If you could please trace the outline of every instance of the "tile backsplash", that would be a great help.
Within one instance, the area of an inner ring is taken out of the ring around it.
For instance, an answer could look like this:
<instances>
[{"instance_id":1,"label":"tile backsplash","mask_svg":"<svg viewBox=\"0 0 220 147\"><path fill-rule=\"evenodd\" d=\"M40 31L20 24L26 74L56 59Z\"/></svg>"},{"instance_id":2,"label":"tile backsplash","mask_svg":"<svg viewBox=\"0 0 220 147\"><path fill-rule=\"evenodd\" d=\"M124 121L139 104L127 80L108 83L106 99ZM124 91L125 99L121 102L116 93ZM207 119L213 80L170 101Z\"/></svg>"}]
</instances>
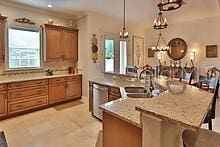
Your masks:
<instances>
[{"instance_id":1,"label":"tile backsplash","mask_svg":"<svg viewBox=\"0 0 220 147\"><path fill-rule=\"evenodd\" d=\"M68 67L72 66L73 67L77 67L77 63L75 61L75 63L71 61L51 61L49 62L44 62L43 61L42 66L40 69L30 70L32 69L28 70L8 70L5 68L5 64L4 62L0 63L0 76L9 75L18 75L23 74L21 75L36 74L44 74L47 69L49 69L53 70L55 74L58 74L60 72L61 74L66 73L67 73Z\"/></svg>"}]
</instances>

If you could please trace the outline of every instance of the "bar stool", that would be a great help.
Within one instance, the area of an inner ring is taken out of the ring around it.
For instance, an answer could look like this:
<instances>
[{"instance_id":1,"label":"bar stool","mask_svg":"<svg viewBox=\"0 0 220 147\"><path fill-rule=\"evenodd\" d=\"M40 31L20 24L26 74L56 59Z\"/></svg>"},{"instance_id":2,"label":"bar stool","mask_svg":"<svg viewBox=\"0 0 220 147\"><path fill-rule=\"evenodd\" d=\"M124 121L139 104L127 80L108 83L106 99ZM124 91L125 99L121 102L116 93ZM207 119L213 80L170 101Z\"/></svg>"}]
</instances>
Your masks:
<instances>
[{"instance_id":1,"label":"bar stool","mask_svg":"<svg viewBox=\"0 0 220 147\"><path fill-rule=\"evenodd\" d=\"M212 119L215 119L215 114L216 106L216 102L218 97L219 85L219 81L218 79L217 83L213 98L212 104L211 108L208 112L203 123L208 123L209 129L210 130L212 130Z\"/></svg>"},{"instance_id":2,"label":"bar stool","mask_svg":"<svg viewBox=\"0 0 220 147\"><path fill-rule=\"evenodd\" d=\"M184 147L219 147L220 145L220 134L215 132L204 129L201 129L197 132L190 130L185 130L182 135L183 143Z\"/></svg>"},{"instance_id":3,"label":"bar stool","mask_svg":"<svg viewBox=\"0 0 220 147\"><path fill-rule=\"evenodd\" d=\"M4 132L0 132L0 147L8 147L7 143Z\"/></svg>"}]
</instances>

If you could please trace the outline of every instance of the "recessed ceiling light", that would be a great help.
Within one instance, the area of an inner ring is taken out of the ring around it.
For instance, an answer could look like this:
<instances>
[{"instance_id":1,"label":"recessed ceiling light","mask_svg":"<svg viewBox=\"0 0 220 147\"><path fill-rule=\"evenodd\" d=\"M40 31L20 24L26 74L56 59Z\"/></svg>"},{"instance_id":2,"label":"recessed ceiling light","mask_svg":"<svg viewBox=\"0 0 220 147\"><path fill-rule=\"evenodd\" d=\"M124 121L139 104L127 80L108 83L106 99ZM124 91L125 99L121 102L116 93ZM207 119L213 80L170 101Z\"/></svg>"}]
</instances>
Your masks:
<instances>
[{"instance_id":1,"label":"recessed ceiling light","mask_svg":"<svg viewBox=\"0 0 220 147\"><path fill-rule=\"evenodd\" d=\"M48 7L50 8L54 7L50 4L48 4Z\"/></svg>"}]
</instances>

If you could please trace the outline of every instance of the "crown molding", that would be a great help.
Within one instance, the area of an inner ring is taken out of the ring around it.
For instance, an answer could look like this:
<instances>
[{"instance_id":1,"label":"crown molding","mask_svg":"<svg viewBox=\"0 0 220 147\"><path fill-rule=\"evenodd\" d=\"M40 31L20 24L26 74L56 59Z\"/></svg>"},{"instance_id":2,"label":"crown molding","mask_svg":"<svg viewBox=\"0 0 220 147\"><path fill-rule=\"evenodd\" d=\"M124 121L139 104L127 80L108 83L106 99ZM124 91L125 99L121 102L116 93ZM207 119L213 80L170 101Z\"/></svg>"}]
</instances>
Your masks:
<instances>
[{"instance_id":1,"label":"crown molding","mask_svg":"<svg viewBox=\"0 0 220 147\"><path fill-rule=\"evenodd\" d=\"M2 1L0 0L0 4L6 6L16 8L22 9L33 12L38 13L40 13L46 15L54 16L59 18L66 19L76 20L85 15L86 14L82 13L78 16L64 13L60 13L53 11L47 11L43 9L34 7L32 6L18 3L9 1Z\"/></svg>"}]
</instances>

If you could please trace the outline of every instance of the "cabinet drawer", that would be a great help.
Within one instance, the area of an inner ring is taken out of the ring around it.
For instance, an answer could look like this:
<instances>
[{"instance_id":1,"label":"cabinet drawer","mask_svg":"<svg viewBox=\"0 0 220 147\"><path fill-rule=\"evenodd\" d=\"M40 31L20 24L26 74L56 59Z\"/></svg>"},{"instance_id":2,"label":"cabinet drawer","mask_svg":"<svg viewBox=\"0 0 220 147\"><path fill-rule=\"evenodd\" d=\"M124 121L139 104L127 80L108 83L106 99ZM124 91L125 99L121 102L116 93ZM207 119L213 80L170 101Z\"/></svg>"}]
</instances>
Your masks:
<instances>
[{"instance_id":1,"label":"cabinet drawer","mask_svg":"<svg viewBox=\"0 0 220 147\"><path fill-rule=\"evenodd\" d=\"M114 95L109 95L109 102L112 101L120 99L121 97Z\"/></svg>"},{"instance_id":2,"label":"cabinet drawer","mask_svg":"<svg viewBox=\"0 0 220 147\"><path fill-rule=\"evenodd\" d=\"M61 77L59 78L55 78L49 79L49 84L58 83L65 82L65 80L66 82L65 77Z\"/></svg>"},{"instance_id":3,"label":"cabinet drawer","mask_svg":"<svg viewBox=\"0 0 220 147\"><path fill-rule=\"evenodd\" d=\"M120 89L121 88L111 87L109 89L110 93L116 95L120 97L121 96Z\"/></svg>"},{"instance_id":4,"label":"cabinet drawer","mask_svg":"<svg viewBox=\"0 0 220 147\"><path fill-rule=\"evenodd\" d=\"M12 89L23 88L33 86L34 87L35 86L44 85L48 84L48 83L47 79L42 79L44 80L37 80L31 81L17 82L8 84L8 89Z\"/></svg>"},{"instance_id":5,"label":"cabinet drawer","mask_svg":"<svg viewBox=\"0 0 220 147\"><path fill-rule=\"evenodd\" d=\"M48 104L48 98L47 96L44 96L36 98L23 101L15 102L10 102L8 105L8 113L11 114L23 111L28 110L42 106L44 106Z\"/></svg>"},{"instance_id":6,"label":"cabinet drawer","mask_svg":"<svg viewBox=\"0 0 220 147\"><path fill-rule=\"evenodd\" d=\"M0 91L5 90L7 90L7 84L0 84Z\"/></svg>"},{"instance_id":7,"label":"cabinet drawer","mask_svg":"<svg viewBox=\"0 0 220 147\"><path fill-rule=\"evenodd\" d=\"M76 75L78 76L70 76L66 78L68 82L69 81L81 81L82 77L81 75Z\"/></svg>"},{"instance_id":8,"label":"cabinet drawer","mask_svg":"<svg viewBox=\"0 0 220 147\"><path fill-rule=\"evenodd\" d=\"M29 99L26 97L35 97L39 96L48 95L48 86L46 85L44 86L40 86L36 88L26 88L14 90L9 90L8 93L8 99L9 101L13 101L23 99Z\"/></svg>"}]
</instances>

